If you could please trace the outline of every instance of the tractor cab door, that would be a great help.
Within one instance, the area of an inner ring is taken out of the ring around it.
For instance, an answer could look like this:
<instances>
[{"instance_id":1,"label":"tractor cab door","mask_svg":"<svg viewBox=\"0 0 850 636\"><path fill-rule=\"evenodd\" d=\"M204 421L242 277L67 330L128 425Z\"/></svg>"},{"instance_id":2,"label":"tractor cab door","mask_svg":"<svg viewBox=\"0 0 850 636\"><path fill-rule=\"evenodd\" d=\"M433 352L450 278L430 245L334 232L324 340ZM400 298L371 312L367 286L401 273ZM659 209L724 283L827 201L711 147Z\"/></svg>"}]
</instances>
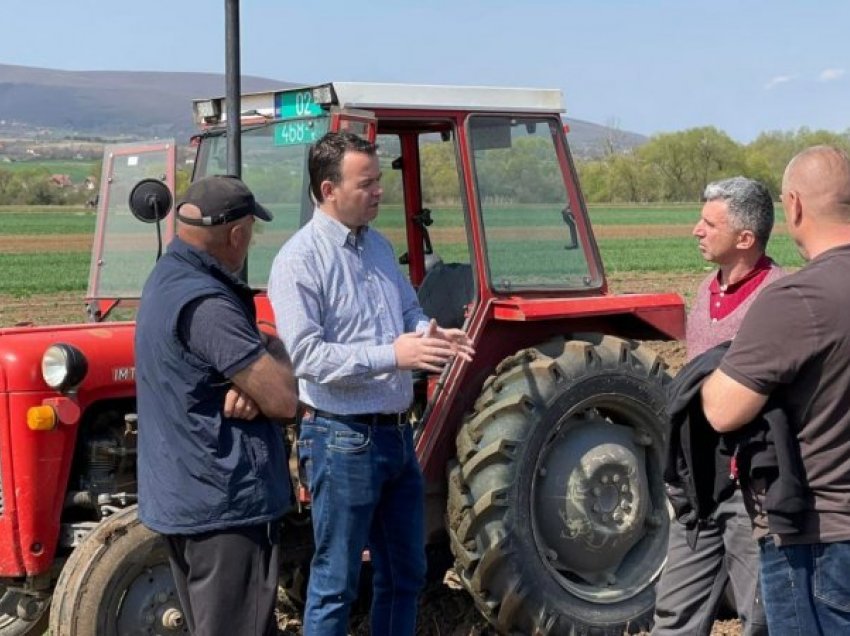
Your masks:
<instances>
[{"instance_id":1,"label":"tractor cab door","mask_svg":"<svg viewBox=\"0 0 850 636\"><path fill-rule=\"evenodd\" d=\"M102 320L122 301L137 301L146 280L156 261L158 252L174 237L174 217L172 209L160 224L141 223L130 211L129 198L133 187L143 179L153 178L164 182L173 194L175 190L176 168L176 146L173 140L107 145L104 149L95 234L93 243L88 288L86 296L89 316L92 321Z\"/></svg>"}]
</instances>

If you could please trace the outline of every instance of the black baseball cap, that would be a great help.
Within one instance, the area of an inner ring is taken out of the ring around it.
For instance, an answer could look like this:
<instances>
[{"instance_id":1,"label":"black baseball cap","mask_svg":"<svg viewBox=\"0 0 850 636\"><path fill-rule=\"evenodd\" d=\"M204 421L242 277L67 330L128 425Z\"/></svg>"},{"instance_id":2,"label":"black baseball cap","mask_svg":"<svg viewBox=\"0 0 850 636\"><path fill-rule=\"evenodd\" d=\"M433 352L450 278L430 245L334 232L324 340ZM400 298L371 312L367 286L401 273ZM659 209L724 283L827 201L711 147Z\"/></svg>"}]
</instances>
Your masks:
<instances>
[{"instance_id":1,"label":"black baseball cap","mask_svg":"<svg viewBox=\"0 0 850 636\"><path fill-rule=\"evenodd\" d=\"M214 226L232 222L251 214L264 221L271 221L274 217L269 210L255 201L254 195L240 179L232 175L213 175L201 179L191 184L177 206L178 218L184 223L197 226ZM201 218L185 217L178 212L184 204L190 204L200 208Z\"/></svg>"}]
</instances>

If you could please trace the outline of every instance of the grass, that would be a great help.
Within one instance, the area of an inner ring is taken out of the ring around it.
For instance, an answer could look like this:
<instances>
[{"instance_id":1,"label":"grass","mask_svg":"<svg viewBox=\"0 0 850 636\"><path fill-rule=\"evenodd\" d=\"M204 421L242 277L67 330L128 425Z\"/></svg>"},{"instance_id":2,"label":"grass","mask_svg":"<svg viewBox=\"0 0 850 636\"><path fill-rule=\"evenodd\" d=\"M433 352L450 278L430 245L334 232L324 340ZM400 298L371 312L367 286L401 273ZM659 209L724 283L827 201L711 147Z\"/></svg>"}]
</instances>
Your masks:
<instances>
[{"instance_id":1,"label":"grass","mask_svg":"<svg viewBox=\"0 0 850 636\"><path fill-rule=\"evenodd\" d=\"M52 252L44 253L34 252L17 254L0 254L0 294L22 297L60 292L79 292L81 296L86 291L91 256L87 253L77 252Z\"/></svg>"},{"instance_id":2,"label":"grass","mask_svg":"<svg viewBox=\"0 0 850 636\"><path fill-rule=\"evenodd\" d=\"M687 241L680 238L637 238L633 239L605 239L598 241L606 271L610 273L637 272L697 272L712 266L701 258L693 241ZM768 252L771 257L784 267L794 268L802 266L803 262L792 240L786 235L777 235L771 239Z\"/></svg>"},{"instance_id":3,"label":"grass","mask_svg":"<svg viewBox=\"0 0 850 636\"><path fill-rule=\"evenodd\" d=\"M94 232L96 218L94 212L84 207L64 206L0 206L0 238L4 235L52 234L56 235L69 234L90 234Z\"/></svg>"},{"instance_id":4,"label":"grass","mask_svg":"<svg viewBox=\"0 0 850 636\"><path fill-rule=\"evenodd\" d=\"M492 271L497 278L518 281L537 272L557 280L583 275L584 264L581 252L563 249L566 235L559 212L539 206L522 209L492 209L488 220L502 232L491 245ZM84 293L88 281L90 254L77 250L41 252L37 241L32 241L32 250L16 248L15 253L0 253L0 294L22 297L62 292ZM704 272L708 265L699 256L693 241L679 237L650 237L637 234L630 238L600 238L598 242L606 270L609 274L640 273ZM12 244L21 235L54 236L94 233L95 214L81 207L1 206L0 211L0 243ZM590 212L593 225L639 225L648 224L690 226L698 215L699 205L678 206L595 206ZM295 211L280 208L278 229L269 228L264 239L261 224L252 255L251 283L259 286L264 285L268 270L281 242L290 233ZM123 251L118 262L114 253L107 260L112 268L131 270L126 277L128 284L140 285L156 251L152 248L135 259ZM799 267L803 262L789 236L777 233L771 240L769 252L783 267ZM469 262L468 251L464 243L434 244L444 262ZM400 206L385 206L375 226L385 230L402 230L403 222ZM551 235L531 243L513 235L511 228L519 230L526 224L535 225L534 220L551 228ZM463 217L457 208L434 209L435 227L463 227ZM781 226L783 214L780 208L777 212L777 225ZM397 244L397 253L407 248Z\"/></svg>"}]
</instances>

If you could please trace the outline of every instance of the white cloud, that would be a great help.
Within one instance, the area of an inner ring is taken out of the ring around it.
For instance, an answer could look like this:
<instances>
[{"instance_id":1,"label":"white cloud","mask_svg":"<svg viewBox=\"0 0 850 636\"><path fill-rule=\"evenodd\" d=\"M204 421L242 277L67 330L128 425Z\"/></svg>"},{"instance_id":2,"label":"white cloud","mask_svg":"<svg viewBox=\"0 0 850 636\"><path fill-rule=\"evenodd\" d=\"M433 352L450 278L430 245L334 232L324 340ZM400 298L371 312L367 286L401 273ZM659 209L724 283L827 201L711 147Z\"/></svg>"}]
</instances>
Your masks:
<instances>
[{"instance_id":1,"label":"white cloud","mask_svg":"<svg viewBox=\"0 0 850 636\"><path fill-rule=\"evenodd\" d=\"M783 84L788 83L796 79L796 75L780 75L774 77L764 85L764 90L771 90L777 86Z\"/></svg>"},{"instance_id":2,"label":"white cloud","mask_svg":"<svg viewBox=\"0 0 850 636\"><path fill-rule=\"evenodd\" d=\"M845 73L844 69L831 68L825 69L818 75L818 81L823 82L827 82L836 80L842 77Z\"/></svg>"}]
</instances>

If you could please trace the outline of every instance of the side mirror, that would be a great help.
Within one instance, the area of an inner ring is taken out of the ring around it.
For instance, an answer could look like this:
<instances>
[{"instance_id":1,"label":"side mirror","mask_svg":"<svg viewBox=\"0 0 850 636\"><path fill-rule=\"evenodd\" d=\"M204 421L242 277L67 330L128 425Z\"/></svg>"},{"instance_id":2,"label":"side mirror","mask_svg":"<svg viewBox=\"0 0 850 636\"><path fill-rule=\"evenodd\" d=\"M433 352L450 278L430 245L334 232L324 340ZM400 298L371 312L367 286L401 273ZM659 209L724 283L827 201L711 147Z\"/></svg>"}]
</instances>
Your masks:
<instances>
[{"instance_id":1,"label":"side mirror","mask_svg":"<svg viewBox=\"0 0 850 636\"><path fill-rule=\"evenodd\" d=\"M162 181L152 178L140 180L133 188L129 197L129 206L132 213L138 220L147 223L158 223L166 217L172 206L173 198L168 188Z\"/></svg>"}]
</instances>

